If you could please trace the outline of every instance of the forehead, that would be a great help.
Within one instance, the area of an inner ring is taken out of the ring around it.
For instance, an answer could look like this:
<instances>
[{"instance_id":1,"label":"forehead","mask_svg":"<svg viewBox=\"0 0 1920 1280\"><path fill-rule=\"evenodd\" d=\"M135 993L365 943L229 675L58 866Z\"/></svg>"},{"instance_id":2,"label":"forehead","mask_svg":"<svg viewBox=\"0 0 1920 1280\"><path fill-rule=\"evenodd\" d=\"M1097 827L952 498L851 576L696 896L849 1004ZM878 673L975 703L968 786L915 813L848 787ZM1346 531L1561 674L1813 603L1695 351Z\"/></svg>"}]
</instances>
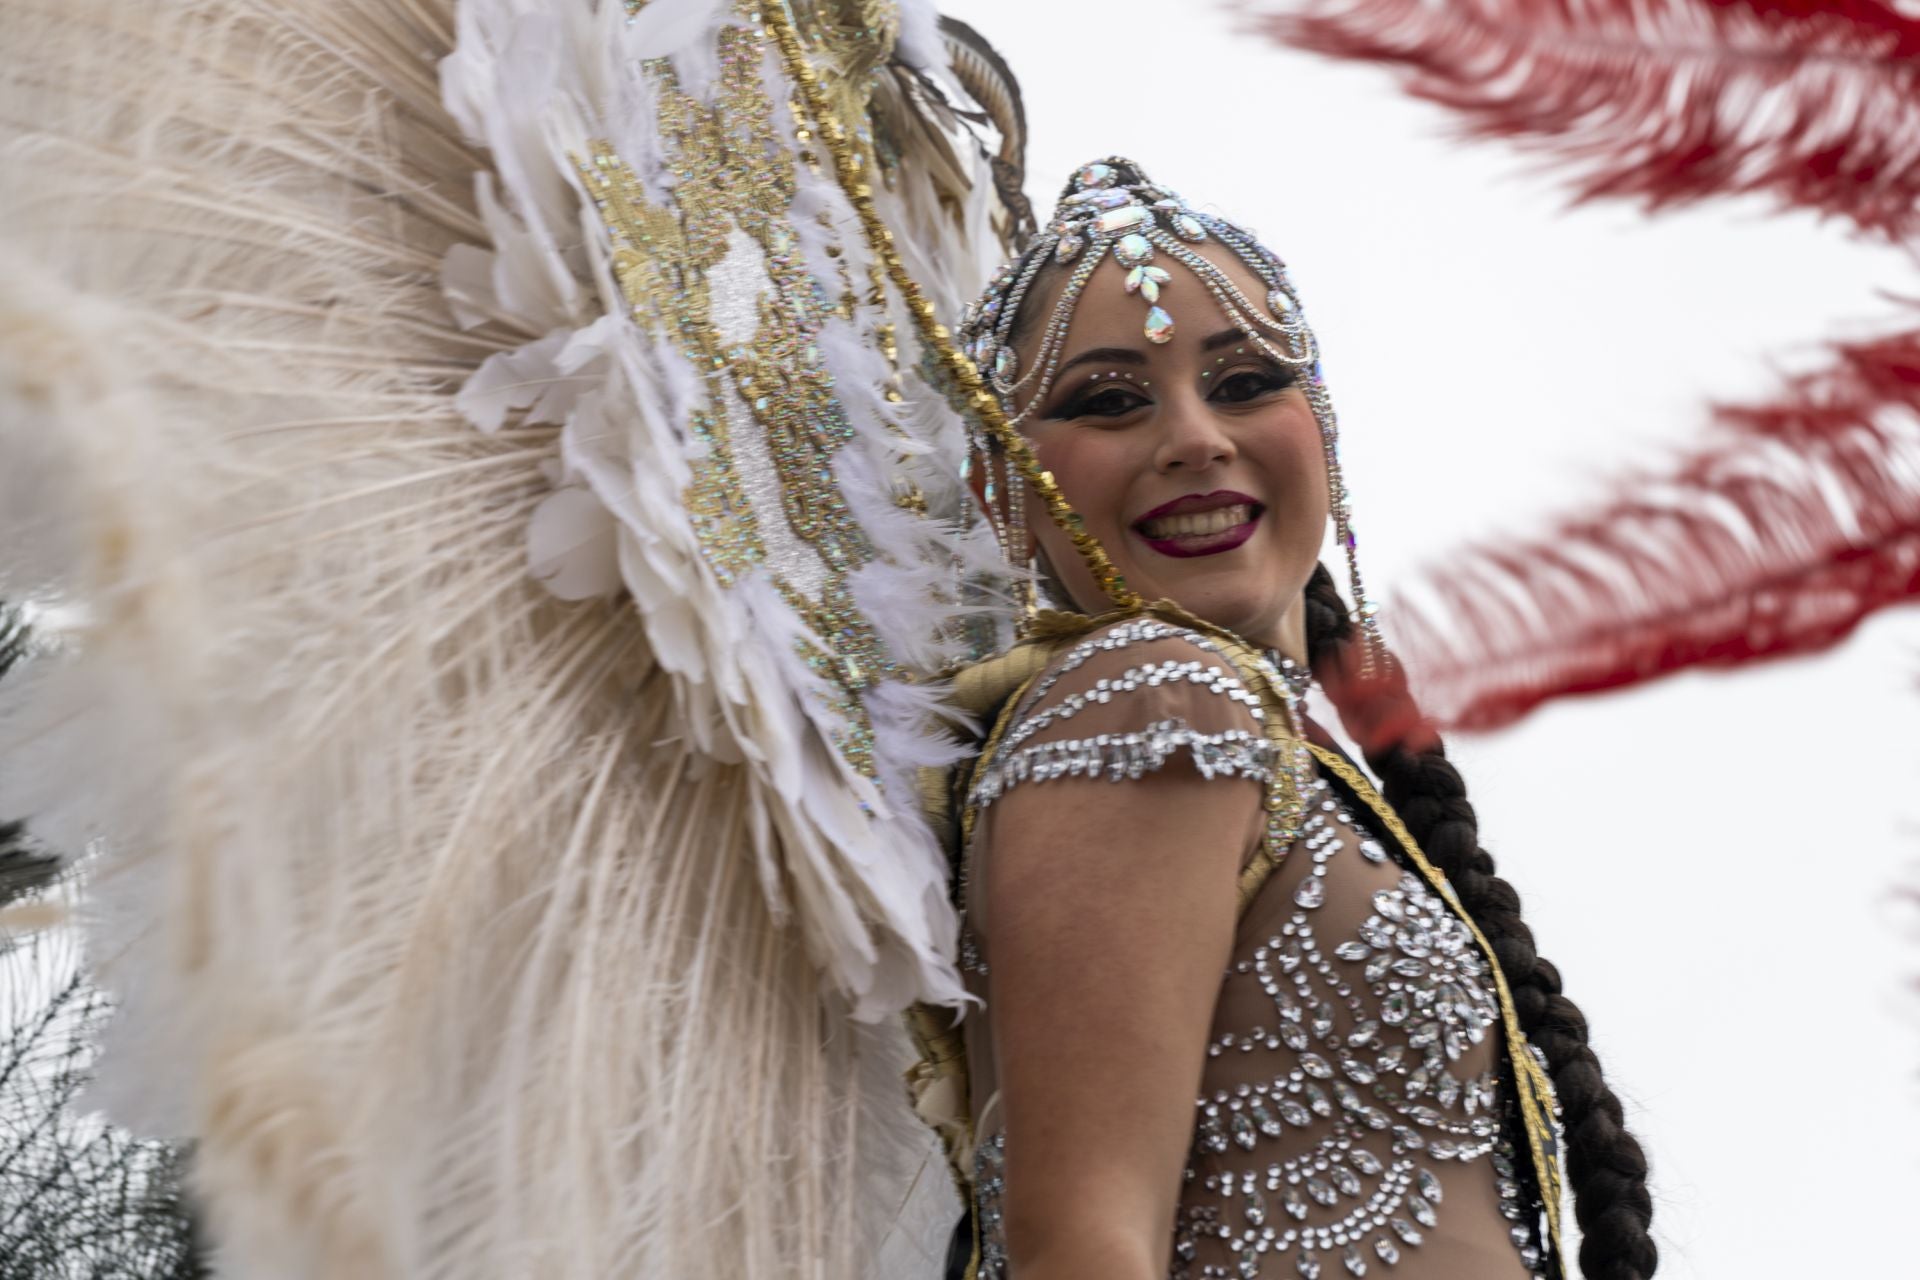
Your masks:
<instances>
[{"instance_id":1,"label":"forehead","mask_svg":"<svg viewBox=\"0 0 1920 1280\"><path fill-rule=\"evenodd\" d=\"M1206 283L1181 261L1162 251L1156 253L1149 265L1163 270L1169 279L1159 286L1158 306L1173 320L1173 337L1163 344L1149 340L1145 331L1152 303L1125 288L1129 270L1108 254L1087 280L1070 312L1059 356L1070 360L1077 352L1097 347L1133 348L1152 358L1159 352L1172 353L1198 346L1204 338L1236 326L1234 321ZM1191 248L1225 275L1257 315L1269 288L1258 274L1220 241L1211 239ZM1039 299L1031 324L1023 324L1022 354L1031 359L1051 322L1073 273L1058 269Z\"/></svg>"}]
</instances>

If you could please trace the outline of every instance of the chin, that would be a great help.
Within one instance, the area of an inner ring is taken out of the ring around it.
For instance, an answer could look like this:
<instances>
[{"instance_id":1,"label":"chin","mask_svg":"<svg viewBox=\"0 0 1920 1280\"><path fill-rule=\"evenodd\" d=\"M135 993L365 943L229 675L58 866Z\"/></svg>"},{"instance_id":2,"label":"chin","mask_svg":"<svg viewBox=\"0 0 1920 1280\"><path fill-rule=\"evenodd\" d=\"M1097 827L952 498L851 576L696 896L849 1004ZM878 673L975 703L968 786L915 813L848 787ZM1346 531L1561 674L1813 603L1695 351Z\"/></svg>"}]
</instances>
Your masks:
<instances>
[{"instance_id":1,"label":"chin","mask_svg":"<svg viewBox=\"0 0 1920 1280\"><path fill-rule=\"evenodd\" d=\"M1189 587L1183 590L1173 584L1154 594L1169 598L1188 612L1203 620L1233 632L1246 639L1268 642L1278 630L1282 609L1263 593L1257 596L1246 592Z\"/></svg>"}]
</instances>

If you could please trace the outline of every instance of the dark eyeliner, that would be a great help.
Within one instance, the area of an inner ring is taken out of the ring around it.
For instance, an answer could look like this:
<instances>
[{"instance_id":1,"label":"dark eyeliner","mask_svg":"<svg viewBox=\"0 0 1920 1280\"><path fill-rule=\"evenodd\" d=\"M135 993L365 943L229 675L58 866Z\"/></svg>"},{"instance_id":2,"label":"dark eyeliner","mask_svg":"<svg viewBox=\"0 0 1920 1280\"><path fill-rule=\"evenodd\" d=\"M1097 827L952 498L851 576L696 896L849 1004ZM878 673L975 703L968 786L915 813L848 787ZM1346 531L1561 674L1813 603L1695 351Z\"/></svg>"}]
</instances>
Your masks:
<instances>
[{"instance_id":1,"label":"dark eyeliner","mask_svg":"<svg viewBox=\"0 0 1920 1280\"><path fill-rule=\"evenodd\" d=\"M1122 393L1116 384L1107 384L1097 391L1074 396L1056 410L1044 415L1048 419L1065 420L1082 417L1107 418L1122 417L1140 407L1146 400L1135 391L1131 395L1132 402L1114 412L1108 413L1093 412L1091 407L1103 397Z\"/></svg>"},{"instance_id":2,"label":"dark eyeliner","mask_svg":"<svg viewBox=\"0 0 1920 1280\"><path fill-rule=\"evenodd\" d=\"M1233 370L1213 384L1216 389L1230 385L1242 377L1258 377L1263 384L1249 396L1228 399L1226 403L1249 403L1263 396L1286 390L1297 383L1297 373L1269 363Z\"/></svg>"}]
</instances>

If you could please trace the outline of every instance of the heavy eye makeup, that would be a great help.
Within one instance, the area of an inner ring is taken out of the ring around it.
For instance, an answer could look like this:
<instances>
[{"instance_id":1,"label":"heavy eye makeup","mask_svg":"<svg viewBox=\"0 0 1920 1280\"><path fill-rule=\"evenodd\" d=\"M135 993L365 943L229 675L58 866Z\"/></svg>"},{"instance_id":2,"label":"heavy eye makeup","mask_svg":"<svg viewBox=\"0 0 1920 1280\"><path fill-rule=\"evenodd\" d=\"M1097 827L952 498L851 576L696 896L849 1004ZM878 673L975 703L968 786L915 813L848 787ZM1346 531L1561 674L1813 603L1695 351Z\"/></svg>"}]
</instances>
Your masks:
<instances>
[{"instance_id":1,"label":"heavy eye makeup","mask_svg":"<svg viewBox=\"0 0 1920 1280\"><path fill-rule=\"evenodd\" d=\"M1149 402L1142 387L1131 380L1115 380L1096 375L1090 385L1066 396L1044 417L1065 420L1087 417L1118 418Z\"/></svg>"},{"instance_id":2,"label":"heavy eye makeup","mask_svg":"<svg viewBox=\"0 0 1920 1280\"><path fill-rule=\"evenodd\" d=\"M1297 373L1263 361L1255 364L1239 366L1215 372L1209 380L1211 387L1208 398L1235 404L1251 403L1293 386L1297 380Z\"/></svg>"},{"instance_id":3,"label":"heavy eye makeup","mask_svg":"<svg viewBox=\"0 0 1920 1280\"><path fill-rule=\"evenodd\" d=\"M1041 417L1053 420L1070 420L1084 418L1121 418L1150 402L1143 390L1151 384L1135 383L1130 377L1094 374L1087 386L1067 394ZM1230 368L1210 370L1205 374L1208 398L1220 404L1250 404L1295 385L1297 374L1266 360Z\"/></svg>"}]
</instances>

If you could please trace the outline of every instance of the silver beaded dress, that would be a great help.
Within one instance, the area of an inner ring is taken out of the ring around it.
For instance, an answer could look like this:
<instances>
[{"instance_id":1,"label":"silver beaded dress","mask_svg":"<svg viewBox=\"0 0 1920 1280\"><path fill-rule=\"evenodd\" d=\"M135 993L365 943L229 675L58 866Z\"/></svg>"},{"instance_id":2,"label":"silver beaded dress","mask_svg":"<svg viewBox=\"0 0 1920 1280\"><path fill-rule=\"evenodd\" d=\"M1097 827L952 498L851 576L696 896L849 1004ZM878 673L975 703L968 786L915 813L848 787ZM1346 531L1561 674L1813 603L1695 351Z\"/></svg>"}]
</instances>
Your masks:
<instances>
[{"instance_id":1,"label":"silver beaded dress","mask_svg":"<svg viewBox=\"0 0 1920 1280\"><path fill-rule=\"evenodd\" d=\"M1008 1280L1000 1211L1007 1136L999 1127L992 1033L992 925L979 892L997 821L1017 821L1021 800L1045 802L1047 788L1141 785L1166 768L1194 769L1221 787L1261 788L1270 820L1243 859L1241 915L1216 1003L1173 1234L1171 1280L1377 1275L1440 1280L1523 1280L1560 1275L1540 1186L1558 1186L1538 1122L1530 1145L1506 1056L1521 1044L1503 1035L1502 1005L1489 958L1409 839L1383 838L1376 826L1397 822L1350 764L1274 732L1276 715L1299 723L1300 675L1193 629L1146 615L1056 646L1044 667L1009 701L963 792L970 821L960 860L963 967L988 1013L969 1016L962 1027L971 1131L960 1174L971 1186L978 1280ZM1545 1075L1529 1062L1525 1082L1537 1091Z\"/></svg>"}]
</instances>

